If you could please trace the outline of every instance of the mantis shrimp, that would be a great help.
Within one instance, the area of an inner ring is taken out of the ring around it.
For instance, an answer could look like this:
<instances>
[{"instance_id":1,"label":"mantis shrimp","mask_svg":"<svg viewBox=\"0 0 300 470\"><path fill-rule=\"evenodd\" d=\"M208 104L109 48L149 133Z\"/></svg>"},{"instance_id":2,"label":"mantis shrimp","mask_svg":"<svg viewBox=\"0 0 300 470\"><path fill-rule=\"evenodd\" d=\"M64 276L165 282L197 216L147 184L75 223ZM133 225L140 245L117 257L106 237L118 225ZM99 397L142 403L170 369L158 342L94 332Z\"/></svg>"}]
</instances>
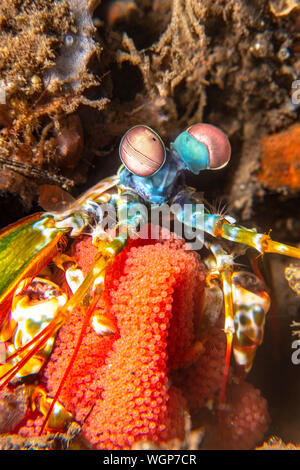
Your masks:
<instances>
[{"instance_id":1,"label":"mantis shrimp","mask_svg":"<svg viewBox=\"0 0 300 470\"><path fill-rule=\"evenodd\" d=\"M300 259L300 249L271 240L271 236L237 225L232 217L213 213L204 207L202 197L184 183L185 173L189 171L197 175L204 169L216 170L224 167L230 160L231 148L227 137L218 127L200 122L181 132L167 150L159 135L146 125L139 125L128 130L121 140L119 151L122 164L117 174L101 181L76 200L67 196L54 204L54 210L30 216L0 231L0 299L3 321L0 333L0 339L5 346L5 357L0 366L0 387L4 387L16 377L21 378L38 372L51 352L55 334L69 317L76 306L81 305L86 311L86 318L74 352L54 398L50 399L39 387L32 392L31 399L45 415L43 431L48 422L70 420L58 402L59 394L79 348L85 330L103 290L106 270L129 241L148 220L147 215L151 209L167 205L174 220L191 230L197 229L199 234L204 234L203 243L211 254L207 261L208 272L207 279L208 292L218 289L222 291L225 317L226 354L223 384L220 395L220 403L224 401L232 350L238 366L247 373L251 368L257 348L262 343L265 317L270 305L270 299L262 282L254 274L236 269L235 258L244 252L247 247L252 247L262 254L271 252ZM54 284L36 275L52 260L61 266L65 259L61 251L67 237L72 238L86 233L90 234L98 252L96 261L84 279L74 267L66 272L73 295L69 298ZM116 215L114 230L104 230L104 220L112 209ZM106 319L100 316L96 321L98 330L104 332L111 328Z\"/></svg>"}]
</instances>

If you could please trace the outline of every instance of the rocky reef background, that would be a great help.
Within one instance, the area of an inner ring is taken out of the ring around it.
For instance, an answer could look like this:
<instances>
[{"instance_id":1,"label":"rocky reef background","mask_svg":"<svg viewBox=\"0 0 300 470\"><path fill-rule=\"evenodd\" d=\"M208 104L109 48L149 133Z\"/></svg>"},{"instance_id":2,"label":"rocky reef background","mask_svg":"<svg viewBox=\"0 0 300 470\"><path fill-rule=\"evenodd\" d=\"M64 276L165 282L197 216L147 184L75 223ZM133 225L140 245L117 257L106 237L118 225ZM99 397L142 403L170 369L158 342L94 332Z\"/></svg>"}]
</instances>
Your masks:
<instances>
[{"instance_id":1,"label":"rocky reef background","mask_svg":"<svg viewBox=\"0 0 300 470\"><path fill-rule=\"evenodd\" d=\"M300 77L300 2L295 0L128 0L121 1L98 0L2 0L0 6L0 85L5 91L5 99L0 100L0 225L4 226L31 212L38 210L39 184L57 184L76 195L102 178L114 173L119 166L118 145L122 134L132 125L144 123L154 128L168 144L185 126L202 121L218 125L228 133L233 149L231 163L223 170L189 178L188 183L204 193L209 202L218 206L220 201L228 204L228 212L245 225L263 231L272 230L272 238L296 245L300 243L299 199L300 183L300 147L299 106L291 97L297 91L293 84ZM300 318L299 297L290 289L284 277L284 269L290 261L268 255L260 267L274 297L264 343L258 353L250 378L268 400L272 422L269 434L277 434L285 441L300 442L299 419L299 368L291 363L292 341L290 322Z\"/></svg>"}]
</instances>

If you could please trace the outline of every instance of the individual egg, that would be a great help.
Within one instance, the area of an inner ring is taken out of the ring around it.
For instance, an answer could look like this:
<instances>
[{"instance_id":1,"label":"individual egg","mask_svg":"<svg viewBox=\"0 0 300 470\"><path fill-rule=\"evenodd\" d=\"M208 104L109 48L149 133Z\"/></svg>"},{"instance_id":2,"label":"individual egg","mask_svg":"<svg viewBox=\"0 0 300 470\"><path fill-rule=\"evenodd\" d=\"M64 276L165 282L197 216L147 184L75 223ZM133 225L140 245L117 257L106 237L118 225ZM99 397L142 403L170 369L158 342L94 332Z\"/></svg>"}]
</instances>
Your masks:
<instances>
[{"instance_id":1,"label":"individual egg","mask_svg":"<svg viewBox=\"0 0 300 470\"><path fill-rule=\"evenodd\" d=\"M129 171L138 176L150 176L157 172L161 168L165 161L166 157L166 152L164 144L160 137L149 127L143 125L139 125L132 128L126 132L121 141L119 150L120 158Z\"/></svg>"}]
</instances>

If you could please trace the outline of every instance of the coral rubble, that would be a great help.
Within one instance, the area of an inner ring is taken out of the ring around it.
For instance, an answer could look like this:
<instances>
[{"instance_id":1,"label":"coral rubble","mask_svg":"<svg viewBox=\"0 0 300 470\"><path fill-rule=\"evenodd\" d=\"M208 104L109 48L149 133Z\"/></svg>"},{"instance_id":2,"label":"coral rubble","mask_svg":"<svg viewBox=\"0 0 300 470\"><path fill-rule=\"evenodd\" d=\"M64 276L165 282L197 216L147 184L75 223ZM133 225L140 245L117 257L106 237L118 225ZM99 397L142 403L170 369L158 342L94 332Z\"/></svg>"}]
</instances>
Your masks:
<instances>
[{"instance_id":1,"label":"coral rubble","mask_svg":"<svg viewBox=\"0 0 300 470\"><path fill-rule=\"evenodd\" d=\"M101 109L105 106L105 100L97 99L93 101L84 96L84 91L99 83L87 68L92 56L101 48L93 41L95 30L91 18L92 12L98 2L92 2L62 1L4 1L0 4L0 83L2 100L0 106L0 163L1 167L0 190L21 196L25 205L30 206L38 182L50 182L61 185L70 190L75 181L84 180L75 170L82 155L82 128L79 116L73 114L81 103ZM66 175L61 175L62 170Z\"/></svg>"},{"instance_id":2,"label":"coral rubble","mask_svg":"<svg viewBox=\"0 0 300 470\"><path fill-rule=\"evenodd\" d=\"M271 437L268 441L263 443L262 446L258 447L257 446L257 450L299 450L299 446L297 446L291 443L285 444L281 439L276 437Z\"/></svg>"}]
</instances>

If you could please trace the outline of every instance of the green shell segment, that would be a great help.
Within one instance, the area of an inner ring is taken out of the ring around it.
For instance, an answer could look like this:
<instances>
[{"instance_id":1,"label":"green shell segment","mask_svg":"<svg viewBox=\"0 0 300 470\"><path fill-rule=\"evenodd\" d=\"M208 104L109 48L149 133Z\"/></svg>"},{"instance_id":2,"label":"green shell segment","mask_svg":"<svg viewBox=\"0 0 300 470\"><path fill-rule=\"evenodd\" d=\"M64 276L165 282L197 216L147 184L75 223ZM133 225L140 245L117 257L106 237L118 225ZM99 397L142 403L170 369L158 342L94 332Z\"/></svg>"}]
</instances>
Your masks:
<instances>
[{"instance_id":1,"label":"green shell segment","mask_svg":"<svg viewBox=\"0 0 300 470\"><path fill-rule=\"evenodd\" d=\"M63 234L63 230L55 228L52 216L41 216L41 214L36 215L26 218L10 226L6 229L0 232L0 270L1 274L0 281L0 301L2 301L6 296L28 272L33 264L40 262L42 267L44 265L43 260L44 256L48 254L49 248L57 243L59 239Z\"/></svg>"}]
</instances>

